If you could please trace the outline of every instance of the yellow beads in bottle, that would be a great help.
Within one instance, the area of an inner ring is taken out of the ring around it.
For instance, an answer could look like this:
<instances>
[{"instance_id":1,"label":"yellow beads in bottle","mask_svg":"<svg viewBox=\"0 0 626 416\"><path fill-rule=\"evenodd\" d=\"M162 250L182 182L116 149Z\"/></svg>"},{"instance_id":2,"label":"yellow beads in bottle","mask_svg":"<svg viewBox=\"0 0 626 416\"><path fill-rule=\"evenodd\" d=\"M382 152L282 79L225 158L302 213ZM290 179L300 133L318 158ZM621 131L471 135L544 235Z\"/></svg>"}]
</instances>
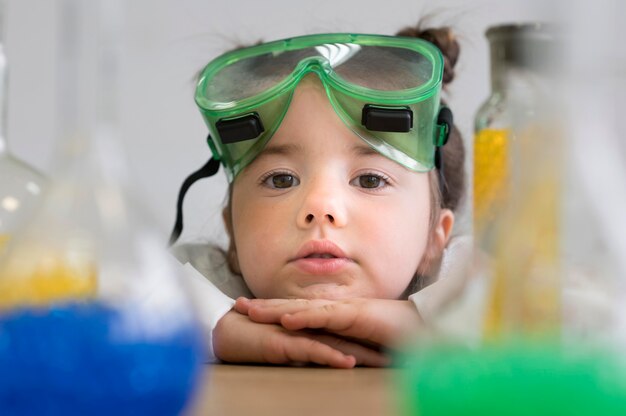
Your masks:
<instances>
[{"instance_id":1,"label":"yellow beads in bottle","mask_svg":"<svg viewBox=\"0 0 626 416\"><path fill-rule=\"evenodd\" d=\"M491 290L484 320L485 337L492 338L512 330L529 333L544 333L558 326L560 306L559 253L560 196L561 182L559 155L545 143L555 146L560 140L558 133L540 126L529 125L515 137L487 131L477 137L475 184L475 224L477 235L491 255ZM512 172L513 164L518 168Z\"/></svg>"},{"instance_id":2,"label":"yellow beads in bottle","mask_svg":"<svg viewBox=\"0 0 626 416\"><path fill-rule=\"evenodd\" d=\"M475 231L478 235L483 231L486 223L493 219L494 214L506 198L508 191L508 178L509 172L508 151L509 129L491 129L487 128L477 132L474 143L474 179L473 183L474 207L474 223Z\"/></svg>"},{"instance_id":3,"label":"yellow beads in bottle","mask_svg":"<svg viewBox=\"0 0 626 416\"><path fill-rule=\"evenodd\" d=\"M53 255L43 256L34 264L26 259L20 261L19 257L12 255L0 271L0 309L22 306L35 307L70 300L82 300L92 298L96 295L97 287L97 274L93 262L77 259L70 259Z\"/></svg>"}]
</instances>

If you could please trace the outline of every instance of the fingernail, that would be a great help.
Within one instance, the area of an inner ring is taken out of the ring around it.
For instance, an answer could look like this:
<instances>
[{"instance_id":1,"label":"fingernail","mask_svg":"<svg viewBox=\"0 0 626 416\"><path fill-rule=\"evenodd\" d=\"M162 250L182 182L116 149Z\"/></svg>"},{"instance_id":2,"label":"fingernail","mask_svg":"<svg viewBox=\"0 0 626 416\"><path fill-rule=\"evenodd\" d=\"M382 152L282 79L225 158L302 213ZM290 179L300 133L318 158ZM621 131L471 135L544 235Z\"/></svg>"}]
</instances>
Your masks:
<instances>
[{"instance_id":1,"label":"fingernail","mask_svg":"<svg viewBox=\"0 0 626 416\"><path fill-rule=\"evenodd\" d=\"M352 355L351 355L346 356L350 359L350 364L351 364L350 368L352 368L356 366L357 365L357 361L356 357Z\"/></svg>"}]
</instances>

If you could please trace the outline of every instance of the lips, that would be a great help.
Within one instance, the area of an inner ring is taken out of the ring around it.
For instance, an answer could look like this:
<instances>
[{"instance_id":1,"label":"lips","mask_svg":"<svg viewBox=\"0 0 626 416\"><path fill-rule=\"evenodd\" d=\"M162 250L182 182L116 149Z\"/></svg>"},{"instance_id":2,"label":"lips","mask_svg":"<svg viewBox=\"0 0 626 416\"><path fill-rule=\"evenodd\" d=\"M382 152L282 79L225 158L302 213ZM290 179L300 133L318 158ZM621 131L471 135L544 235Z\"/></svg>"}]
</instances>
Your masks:
<instances>
[{"instance_id":1,"label":"lips","mask_svg":"<svg viewBox=\"0 0 626 416\"><path fill-rule=\"evenodd\" d=\"M292 260L293 264L301 271L307 274L322 275L334 274L340 272L352 262L340 248L332 242L327 240L312 240L303 245Z\"/></svg>"},{"instance_id":2,"label":"lips","mask_svg":"<svg viewBox=\"0 0 626 416\"><path fill-rule=\"evenodd\" d=\"M321 254L315 253L304 257L307 258L319 258L326 259L331 258L335 258L337 257L333 255L328 253L323 253Z\"/></svg>"},{"instance_id":3,"label":"lips","mask_svg":"<svg viewBox=\"0 0 626 416\"><path fill-rule=\"evenodd\" d=\"M334 243L328 240L311 240L304 244L296 254L296 259L307 258L320 258L324 259L333 258L346 258L346 254Z\"/></svg>"}]
</instances>

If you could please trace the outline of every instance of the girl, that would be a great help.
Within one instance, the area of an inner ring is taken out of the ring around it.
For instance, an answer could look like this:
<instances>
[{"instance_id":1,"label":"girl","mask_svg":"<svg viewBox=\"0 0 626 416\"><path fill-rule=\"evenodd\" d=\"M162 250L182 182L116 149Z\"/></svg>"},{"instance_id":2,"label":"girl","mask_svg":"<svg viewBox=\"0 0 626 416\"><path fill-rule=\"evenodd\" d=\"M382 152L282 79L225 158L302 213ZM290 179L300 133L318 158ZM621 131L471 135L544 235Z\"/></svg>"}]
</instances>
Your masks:
<instances>
[{"instance_id":1,"label":"girl","mask_svg":"<svg viewBox=\"0 0 626 416\"><path fill-rule=\"evenodd\" d=\"M222 55L204 68L195 97L211 133L209 140L214 159L184 183L179 200L179 218L171 242L175 241L183 226L180 211L184 194L194 179L214 174L221 160L230 181L229 200L223 214L231 245L220 263L220 253L200 243L176 246L175 252L192 277L215 357L228 362L313 363L348 369L356 365L383 366L390 363L387 353L423 324L423 316L434 293L425 298L419 290L440 277L450 259L442 259L453 229L454 214L464 190L464 148L448 109L440 105L440 88L452 80L459 47L449 29L404 29L395 37L337 34L307 36L245 48Z\"/></svg>"}]
</instances>

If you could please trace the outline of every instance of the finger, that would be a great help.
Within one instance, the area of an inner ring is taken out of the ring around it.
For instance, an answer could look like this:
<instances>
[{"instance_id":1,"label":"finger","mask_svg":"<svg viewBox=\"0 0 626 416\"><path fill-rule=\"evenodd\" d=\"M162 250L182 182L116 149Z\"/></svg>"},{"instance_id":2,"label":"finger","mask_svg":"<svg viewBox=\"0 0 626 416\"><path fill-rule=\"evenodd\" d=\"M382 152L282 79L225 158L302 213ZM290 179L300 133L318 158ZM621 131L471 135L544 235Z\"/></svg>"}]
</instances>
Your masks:
<instances>
[{"instance_id":1,"label":"finger","mask_svg":"<svg viewBox=\"0 0 626 416\"><path fill-rule=\"evenodd\" d=\"M284 307L291 308L291 307L300 308L315 306L320 306L324 304L335 302L335 301L324 299L307 299L296 298L292 299L249 299L250 305L255 307L271 309Z\"/></svg>"},{"instance_id":2,"label":"finger","mask_svg":"<svg viewBox=\"0 0 626 416\"><path fill-rule=\"evenodd\" d=\"M311 309L315 309L331 303L334 301L322 300L319 299L313 300L298 299L285 302L271 304L269 303L261 305L251 303L248 308L247 312L251 320L260 323L279 323L282 316L286 314L291 314L302 311Z\"/></svg>"},{"instance_id":3,"label":"finger","mask_svg":"<svg viewBox=\"0 0 626 416\"><path fill-rule=\"evenodd\" d=\"M363 328L358 325L361 320L360 316L361 309L354 305L350 304L332 303L309 309L285 313L282 317L280 322L286 329L293 330L298 330L306 328L319 329L324 329L345 335L354 336L363 336Z\"/></svg>"},{"instance_id":4,"label":"finger","mask_svg":"<svg viewBox=\"0 0 626 416\"><path fill-rule=\"evenodd\" d=\"M247 298L243 297L238 297L235 302L234 309L238 312L247 316L250 305L251 300Z\"/></svg>"},{"instance_id":5,"label":"finger","mask_svg":"<svg viewBox=\"0 0 626 416\"><path fill-rule=\"evenodd\" d=\"M263 348L266 353L265 359L269 362L274 363L296 363L298 362L311 363L339 368L351 368L355 366L357 361L355 357L347 355L336 349L326 344L308 336L280 334L272 338L270 341L272 345L267 345Z\"/></svg>"},{"instance_id":6,"label":"finger","mask_svg":"<svg viewBox=\"0 0 626 416\"><path fill-rule=\"evenodd\" d=\"M306 328L315 329L321 329L338 335L366 340L368 342L383 345L387 345L390 340L390 335L386 325L381 325L380 321L380 317L370 315L367 311L355 304L349 303L332 303L318 308L300 311L290 314L283 315L280 319L280 324L286 329L293 331L301 330Z\"/></svg>"},{"instance_id":7,"label":"finger","mask_svg":"<svg viewBox=\"0 0 626 416\"><path fill-rule=\"evenodd\" d=\"M375 367L386 367L391 365L392 361L389 355L372 349L360 344L338 337L327 335L316 335L316 339L345 354L355 357L356 361L356 365Z\"/></svg>"},{"instance_id":8,"label":"finger","mask_svg":"<svg viewBox=\"0 0 626 416\"><path fill-rule=\"evenodd\" d=\"M238 297L235 303L235 310L240 313L244 314L248 314L250 309L254 308L257 312L257 316L259 311L269 311L264 313L260 312L265 316L278 316L281 314L280 310L291 311L296 311L307 307L309 301L302 299L251 299L244 297Z\"/></svg>"},{"instance_id":9,"label":"finger","mask_svg":"<svg viewBox=\"0 0 626 416\"><path fill-rule=\"evenodd\" d=\"M278 306L291 303L298 302L302 302L306 299L281 299L273 298L271 299L249 299L251 305L257 307L269 307Z\"/></svg>"}]
</instances>

